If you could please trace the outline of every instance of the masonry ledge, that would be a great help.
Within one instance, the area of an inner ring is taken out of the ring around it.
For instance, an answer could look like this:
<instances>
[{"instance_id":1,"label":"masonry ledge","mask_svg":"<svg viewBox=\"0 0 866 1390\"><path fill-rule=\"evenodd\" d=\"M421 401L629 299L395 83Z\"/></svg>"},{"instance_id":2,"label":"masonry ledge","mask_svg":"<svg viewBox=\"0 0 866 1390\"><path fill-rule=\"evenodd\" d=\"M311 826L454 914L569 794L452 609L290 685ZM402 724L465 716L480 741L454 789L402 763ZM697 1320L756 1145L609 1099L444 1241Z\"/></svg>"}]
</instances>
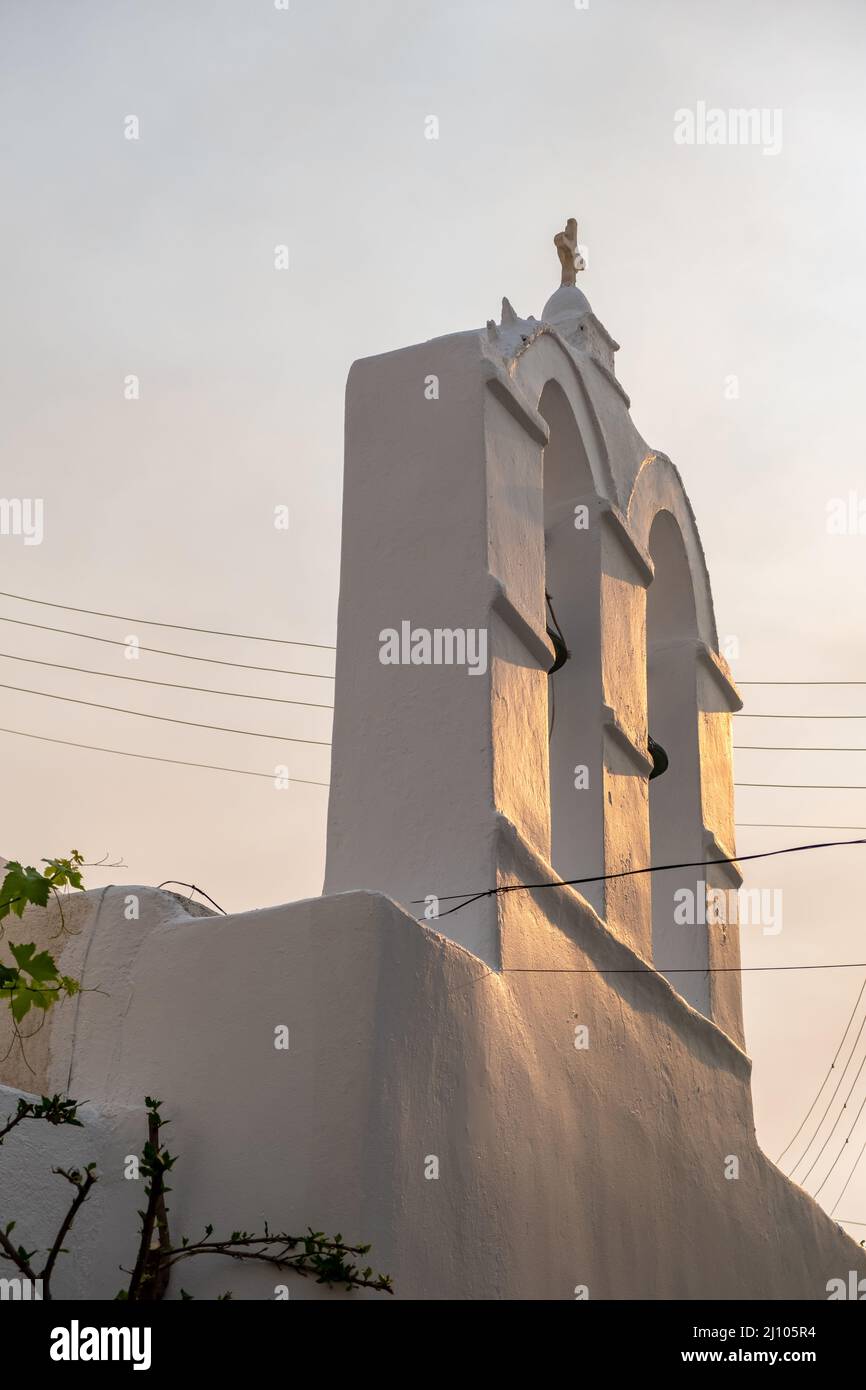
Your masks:
<instances>
[{"instance_id":1,"label":"masonry ledge","mask_svg":"<svg viewBox=\"0 0 866 1390\"><path fill-rule=\"evenodd\" d=\"M712 865L724 873L738 888L743 882L743 876L740 866L732 849L726 846L722 842L710 828L703 826L702 831L702 839L704 852L708 859L725 859L731 861L725 864Z\"/></svg>"},{"instance_id":2,"label":"masonry ledge","mask_svg":"<svg viewBox=\"0 0 866 1390\"><path fill-rule=\"evenodd\" d=\"M648 646L648 657L669 651L680 650L692 650L696 661L701 661L728 703L731 712L736 713L743 707L743 700L733 680L725 660L717 653L702 638L688 637L667 642L653 643Z\"/></svg>"},{"instance_id":3,"label":"masonry ledge","mask_svg":"<svg viewBox=\"0 0 866 1390\"><path fill-rule=\"evenodd\" d=\"M631 406L631 398L612 370L592 352L590 347L576 335L584 331L586 323L590 323L614 355L619 349L619 345L591 309L572 321L573 327L569 333L562 321L544 325L548 332L560 340L566 349L574 358L586 360L594 366L622 399L628 410Z\"/></svg>"},{"instance_id":4,"label":"masonry ledge","mask_svg":"<svg viewBox=\"0 0 866 1390\"><path fill-rule=\"evenodd\" d=\"M497 400L499 400L534 442L544 447L548 444L550 435L549 428L543 417L502 369L491 358L485 358L482 365L482 375L486 385Z\"/></svg>"},{"instance_id":5,"label":"masonry ledge","mask_svg":"<svg viewBox=\"0 0 866 1390\"><path fill-rule=\"evenodd\" d=\"M602 708L602 718L604 727L618 747L633 761L639 774L648 777L653 770L653 764L651 760L627 731L613 708L603 703Z\"/></svg>"},{"instance_id":6,"label":"masonry ledge","mask_svg":"<svg viewBox=\"0 0 866 1390\"><path fill-rule=\"evenodd\" d=\"M726 661L705 642L698 642L698 654L701 659L730 705L732 712L737 712L743 708L743 699L732 677Z\"/></svg>"},{"instance_id":7,"label":"masonry ledge","mask_svg":"<svg viewBox=\"0 0 866 1390\"><path fill-rule=\"evenodd\" d=\"M627 409L631 409L631 398L612 370L607 365L588 351L587 356L596 368L622 399Z\"/></svg>"},{"instance_id":8,"label":"masonry ledge","mask_svg":"<svg viewBox=\"0 0 866 1390\"><path fill-rule=\"evenodd\" d=\"M635 538L624 515L616 504L607 499L600 499L602 503L600 512L610 531L620 543L628 558L636 570L644 587L648 586L654 578L654 566L651 558Z\"/></svg>"},{"instance_id":9,"label":"masonry ledge","mask_svg":"<svg viewBox=\"0 0 866 1390\"><path fill-rule=\"evenodd\" d=\"M487 572L490 588L489 607L498 614L536 660L542 670L547 671L556 659L556 653L549 639L509 596L502 582L493 573Z\"/></svg>"},{"instance_id":10,"label":"masonry ledge","mask_svg":"<svg viewBox=\"0 0 866 1390\"><path fill-rule=\"evenodd\" d=\"M671 1023L685 1035L696 1032L725 1059L731 1068L748 1084L751 1074L751 1060L739 1045L716 1023L693 1008L652 964L613 932L576 888L560 882L551 865L525 838L511 820L501 812L496 812L497 837L526 867L533 882L558 885L542 890L547 894L555 895L559 909L556 920L548 916L551 928L566 935L573 945L592 959L599 973L622 971L641 977L641 985L656 1002L665 1004ZM505 974L529 969L506 964L508 957L507 931L501 929L502 963L496 972ZM562 907L571 919L565 924L562 919Z\"/></svg>"}]
</instances>

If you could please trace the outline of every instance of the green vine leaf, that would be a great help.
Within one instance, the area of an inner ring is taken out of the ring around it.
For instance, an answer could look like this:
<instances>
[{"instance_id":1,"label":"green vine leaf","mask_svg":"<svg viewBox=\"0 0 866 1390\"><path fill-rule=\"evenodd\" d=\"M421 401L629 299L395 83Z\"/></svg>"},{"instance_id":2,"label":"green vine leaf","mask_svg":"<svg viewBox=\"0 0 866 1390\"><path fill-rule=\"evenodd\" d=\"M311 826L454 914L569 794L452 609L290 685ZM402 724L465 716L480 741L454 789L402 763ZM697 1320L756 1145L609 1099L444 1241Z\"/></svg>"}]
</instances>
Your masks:
<instances>
[{"instance_id":1,"label":"green vine leaf","mask_svg":"<svg viewBox=\"0 0 866 1390\"><path fill-rule=\"evenodd\" d=\"M72 997L80 992L80 982L69 976L61 976L56 958L48 950L38 950L34 942L9 945L15 965L0 963L0 1000L6 1000L16 1027L34 1008L46 1012L61 996ZM44 873L32 866L23 866L18 860L7 863L0 891L0 923L12 913L21 918L27 906L45 907L60 888L83 889L81 870L85 859L76 849L69 856L42 860L47 867Z\"/></svg>"},{"instance_id":2,"label":"green vine leaf","mask_svg":"<svg viewBox=\"0 0 866 1390\"><path fill-rule=\"evenodd\" d=\"M44 876L53 887L62 887L69 886L83 891L82 877L79 866L84 864L83 856L77 851L72 850L69 858L46 859L41 861L48 866Z\"/></svg>"},{"instance_id":3,"label":"green vine leaf","mask_svg":"<svg viewBox=\"0 0 866 1390\"><path fill-rule=\"evenodd\" d=\"M0 891L0 921L11 911L21 918L26 907L30 904L43 907L47 905L51 888L51 881L32 865L25 869L18 861L10 861L6 867L6 873Z\"/></svg>"},{"instance_id":4,"label":"green vine leaf","mask_svg":"<svg viewBox=\"0 0 866 1390\"><path fill-rule=\"evenodd\" d=\"M70 997L79 991L80 984L70 977L59 975L57 963L52 955L45 950L37 953L35 943L10 944L10 950L18 968L0 966L0 993L7 998L15 1022L19 1024L34 1007L46 1012L63 993Z\"/></svg>"},{"instance_id":5,"label":"green vine leaf","mask_svg":"<svg viewBox=\"0 0 866 1390\"><path fill-rule=\"evenodd\" d=\"M47 951L36 953L35 943L17 944L10 943L10 951L20 971L27 973L37 983L54 981L58 979L58 970L57 963Z\"/></svg>"}]
</instances>

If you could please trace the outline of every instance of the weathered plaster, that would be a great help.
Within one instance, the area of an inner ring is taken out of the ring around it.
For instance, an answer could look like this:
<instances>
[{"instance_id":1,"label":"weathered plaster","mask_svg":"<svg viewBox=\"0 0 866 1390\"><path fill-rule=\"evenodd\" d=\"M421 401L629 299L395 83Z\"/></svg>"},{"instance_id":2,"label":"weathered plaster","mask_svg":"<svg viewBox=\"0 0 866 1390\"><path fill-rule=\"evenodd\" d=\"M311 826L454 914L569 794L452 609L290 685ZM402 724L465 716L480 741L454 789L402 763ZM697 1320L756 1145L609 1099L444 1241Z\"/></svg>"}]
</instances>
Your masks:
<instances>
[{"instance_id":1,"label":"weathered plaster","mask_svg":"<svg viewBox=\"0 0 866 1390\"><path fill-rule=\"evenodd\" d=\"M704 553L677 469L639 437L613 369L616 345L574 285L576 224L558 240L566 280L537 319L522 319L505 300L501 322L354 364L347 387L344 525L326 897L220 918L153 889L109 888L70 902L67 937L56 939L56 911L25 917L26 937L53 942L86 991L55 1009L28 1046L29 1072L14 1051L0 1066L0 1083L88 1098L86 1130L13 1134L0 1155L0 1218L26 1217L29 1239L46 1241L56 1216L51 1162L95 1157L107 1179L81 1215L60 1286L71 1296L112 1296L140 1193L118 1175L143 1138L143 1095L158 1094L172 1120L174 1234L194 1233L204 1226L317 1228L373 1243L372 1258L405 1298L573 1298L579 1285L593 1298L826 1298L827 1280L866 1270L864 1252L762 1154L756 1142L742 1029L737 930L672 929L671 892L703 876L712 887L741 881L736 863L670 875L631 872L651 864L735 855L730 722L740 699L719 652ZM490 639L486 669L381 663L379 633L408 620L414 627L483 629ZM273 1297L273 1274L218 1262L186 1267L182 1284L198 1296ZM552 580L572 658L553 676L544 589ZM428 896L480 892L510 888L427 924L418 921ZM670 748L670 771L650 784L649 733ZM594 886L519 887L598 874L623 874ZM572 799L573 763L589 766L590 787ZM295 1282L291 1297L323 1297L316 1285ZM574 504L587 505L589 526L577 533ZM289 1051L273 1047L279 1026L290 1029Z\"/></svg>"},{"instance_id":2,"label":"weathered plaster","mask_svg":"<svg viewBox=\"0 0 866 1390\"><path fill-rule=\"evenodd\" d=\"M377 894L353 893L223 918L185 916L167 894L146 894L139 923L124 921L122 889L86 895L78 940L64 955L100 993L84 993L74 1027L57 1011L44 1083L95 1099L81 1132L21 1127L0 1151L0 1218L18 1217L21 1238L44 1241L57 1214L59 1180L47 1172L55 1162L96 1160L105 1178L79 1219L57 1291L68 1296L114 1296L130 1256L140 1186L121 1177L125 1157L141 1148L144 1094L158 1094L172 1122L171 1228L178 1237L205 1225L315 1227L372 1242L375 1266L394 1274L398 1298L572 1299L579 1283L595 1298L825 1298L828 1279L866 1270L864 1252L764 1157L755 1140L746 1056L720 1029L690 1008L664 979L645 965L612 935L572 889L504 897L502 973ZM176 1282L197 1296L273 1297L277 1276L219 1261L190 1262ZM288 1279L292 1299L324 1296L314 1284ZM272 1030L281 1023L290 1028L290 1050L275 1051ZM587 1050L574 1048L576 1024L589 1028ZM730 1154L740 1160L740 1178L723 1177ZM0 1115L14 1107L15 1093L0 1090ZM424 1178L430 1155L438 1157L439 1179Z\"/></svg>"}]
</instances>

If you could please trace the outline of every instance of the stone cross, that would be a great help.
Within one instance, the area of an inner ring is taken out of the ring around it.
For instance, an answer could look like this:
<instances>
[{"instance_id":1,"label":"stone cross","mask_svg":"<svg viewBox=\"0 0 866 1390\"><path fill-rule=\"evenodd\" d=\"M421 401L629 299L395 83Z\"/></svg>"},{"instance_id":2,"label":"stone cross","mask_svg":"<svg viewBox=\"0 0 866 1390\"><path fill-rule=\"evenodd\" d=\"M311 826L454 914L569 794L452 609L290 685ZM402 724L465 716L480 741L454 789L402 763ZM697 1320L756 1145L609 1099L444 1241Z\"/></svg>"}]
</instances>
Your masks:
<instances>
[{"instance_id":1,"label":"stone cross","mask_svg":"<svg viewBox=\"0 0 866 1390\"><path fill-rule=\"evenodd\" d=\"M577 234L577 220L572 217L567 220L565 230L557 233L554 238L554 244L557 249L562 268L561 285L574 287L577 273L585 268L585 261L578 249Z\"/></svg>"}]
</instances>

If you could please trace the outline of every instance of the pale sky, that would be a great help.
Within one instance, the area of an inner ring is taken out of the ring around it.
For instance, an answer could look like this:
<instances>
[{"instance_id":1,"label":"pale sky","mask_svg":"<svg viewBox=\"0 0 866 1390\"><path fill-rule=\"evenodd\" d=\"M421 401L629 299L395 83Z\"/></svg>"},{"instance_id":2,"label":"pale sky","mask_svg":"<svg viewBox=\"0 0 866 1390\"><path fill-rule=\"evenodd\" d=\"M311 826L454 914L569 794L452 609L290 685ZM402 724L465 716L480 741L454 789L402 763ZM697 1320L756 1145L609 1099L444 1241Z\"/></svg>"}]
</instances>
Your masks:
<instances>
[{"instance_id":1,"label":"pale sky","mask_svg":"<svg viewBox=\"0 0 866 1390\"><path fill-rule=\"evenodd\" d=\"M44 543L0 536L0 590L140 618L330 644L336 640L344 382L353 359L486 322L506 294L521 315L538 314L559 277L551 234L575 213L590 261L580 285L621 348L617 366L641 434L679 465L703 534L721 636L736 638L738 679L866 680L862 630L866 535L827 535L827 500L866 492L861 377L866 274L863 258L866 16L861 0L735 0L721 7L689 0L594 0L582 11L570 0L292 0L286 13L267 0L5 0L0 11L0 135L3 175L2 388L3 496L44 498ZM125 870L90 874L89 883L195 881L229 911L295 899L321 891L327 790L101 755L0 734L6 793L0 852L30 862L71 848L125 858ZM773 1157L800 1123L834 1054L865 970L746 974L744 988L759 1137ZM2 726L57 738L266 772L286 760L294 776L327 781L328 749L158 723L2 690ZM858 877L866 850L857 847L775 860L749 871L747 883L784 889L784 928L775 938L744 931L744 965L866 961ZM2 656L0 682L182 718L313 739L329 738L329 711L147 687L16 662ZM738 790L738 821L866 826L866 752L738 753L737 781L851 784L855 790ZM0 622L0 651L107 672L311 701L331 701L332 683L150 656L126 662L120 648ZM147 628L1 599L0 616L233 661L329 673L332 653ZM781 111L781 148L675 144L675 113L698 106ZM737 742L866 749L863 721L737 721ZM866 713L864 687L744 687L749 712ZM741 853L846 834L741 827ZM866 1223L866 1159L836 1214ZM821 1198L832 1204L866 1133L866 1114ZM289 246L289 270L274 270L275 245ZM139 376L140 400L124 400L124 379ZM273 528L277 505L289 507L289 531ZM439 140L425 140L425 117L438 116ZM139 118L139 140L123 137L128 116ZM847 1109L852 1116L866 1090L865 1074Z\"/></svg>"}]
</instances>

